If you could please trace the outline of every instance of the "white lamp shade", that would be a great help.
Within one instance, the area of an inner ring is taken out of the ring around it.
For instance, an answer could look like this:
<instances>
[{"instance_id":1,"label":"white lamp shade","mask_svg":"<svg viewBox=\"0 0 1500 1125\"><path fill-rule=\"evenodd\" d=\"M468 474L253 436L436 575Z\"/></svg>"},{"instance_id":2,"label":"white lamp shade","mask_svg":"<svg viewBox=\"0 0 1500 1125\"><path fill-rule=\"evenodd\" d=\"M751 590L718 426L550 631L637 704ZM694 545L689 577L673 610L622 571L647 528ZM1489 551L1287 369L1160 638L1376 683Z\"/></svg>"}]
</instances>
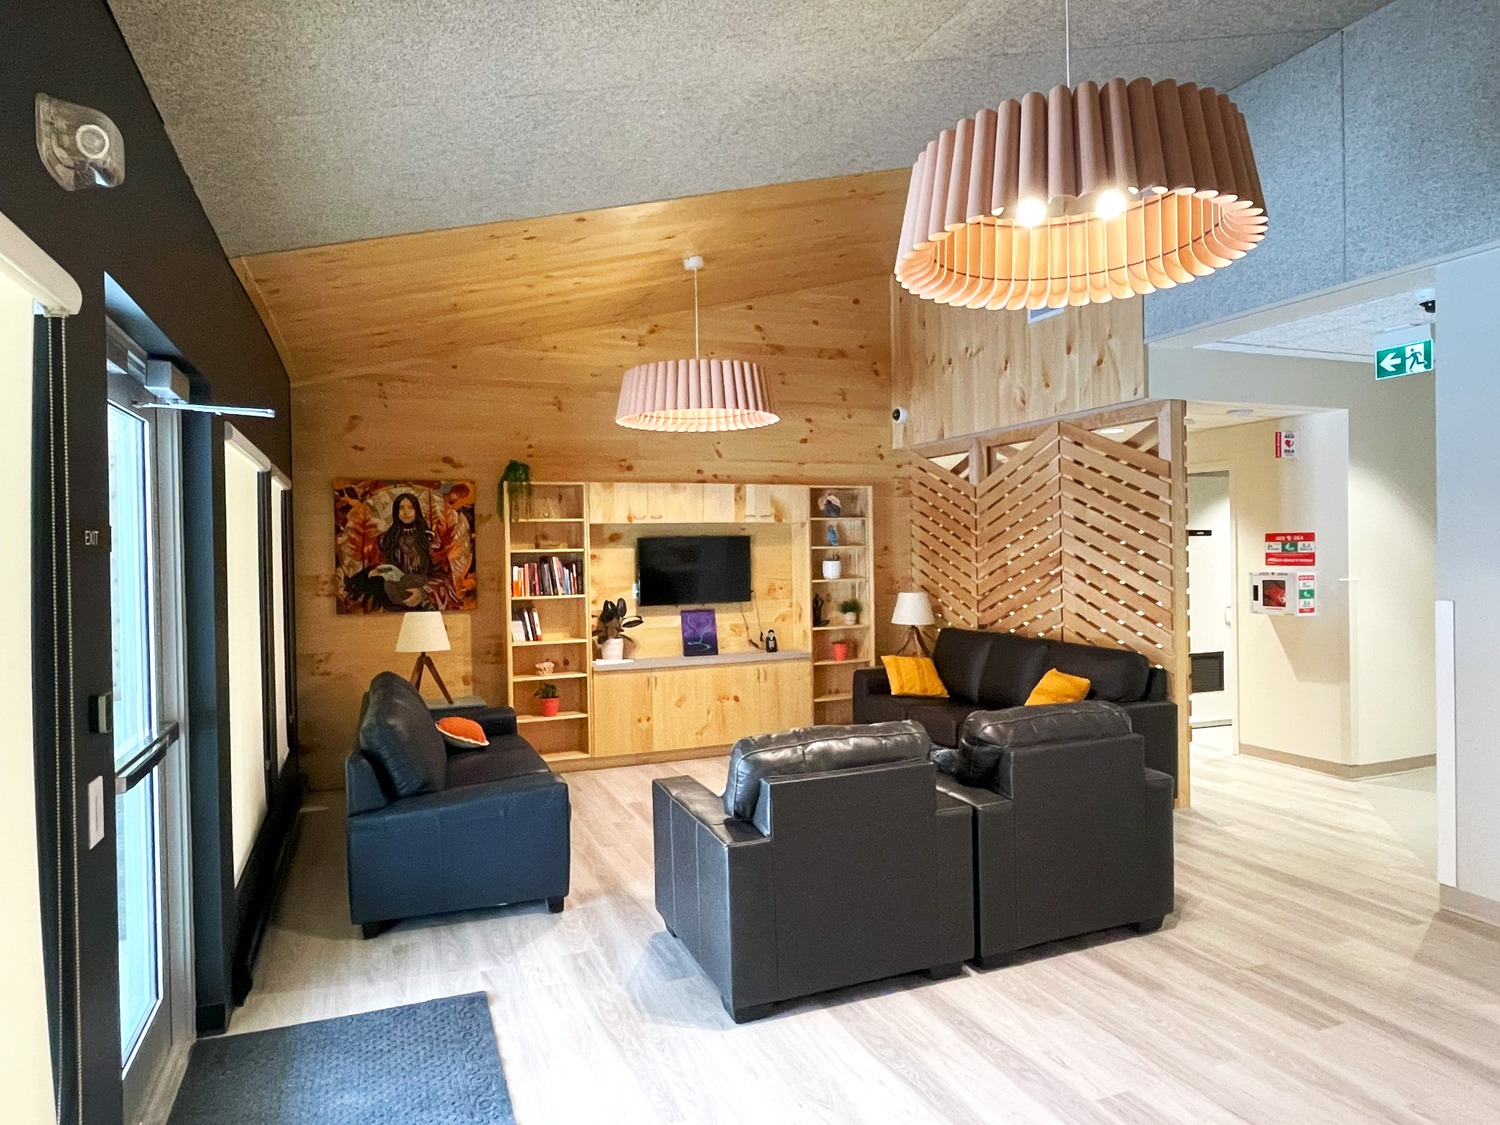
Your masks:
<instances>
[{"instance_id":1,"label":"white lamp shade","mask_svg":"<svg viewBox=\"0 0 1500 1125\"><path fill-rule=\"evenodd\" d=\"M928 595L922 591L898 593L890 623L897 625L924 626L933 624L935 620Z\"/></svg>"},{"instance_id":2,"label":"white lamp shade","mask_svg":"<svg viewBox=\"0 0 1500 1125\"><path fill-rule=\"evenodd\" d=\"M431 652L448 651L451 647L441 612L436 611L408 612L404 615L396 646L396 652Z\"/></svg>"}]
</instances>

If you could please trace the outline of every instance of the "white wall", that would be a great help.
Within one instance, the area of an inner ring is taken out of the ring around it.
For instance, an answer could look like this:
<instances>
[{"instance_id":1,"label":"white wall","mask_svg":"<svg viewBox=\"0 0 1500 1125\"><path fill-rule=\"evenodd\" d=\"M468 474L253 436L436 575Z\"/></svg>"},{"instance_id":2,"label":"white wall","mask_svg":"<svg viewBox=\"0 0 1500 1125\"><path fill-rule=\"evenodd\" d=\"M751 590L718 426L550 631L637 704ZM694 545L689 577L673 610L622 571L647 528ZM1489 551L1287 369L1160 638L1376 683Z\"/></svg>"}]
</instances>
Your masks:
<instances>
[{"instance_id":1,"label":"white wall","mask_svg":"<svg viewBox=\"0 0 1500 1125\"><path fill-rule=\"evenodd\" d=\"M1434 752L1434 654L1432 603L1436 588L1436 535L1434 377L1420 376L1376 382L1370 365L1152 346L1149 350L1151 395L1217 402L1270 403L1345 411L1344 422L1299 421L1304 456L1261 479L1265 486L1248 499L1259 519L1278 523L1249 532L1312 530L1319 534L1320 601L1326 623L1319 626L1315 651L1326 654L1326 662L1309 666L1302 641L1286 656L1298 699L1309 694L1303 683L1327 683L1336 671L1348 685L1341 703L1319 690L1320 706L1346 710L1338 726L1324 716L1311 721L1326 734L1339 729L1338 742L1317 754L1261 742L1242 729L1243 742L1356 766L1427 756ZM1320 482L1341 477L1345 495L1338 514L1326 495L1307 510L1300 483L1309 472ZM1250 468L1275 469L1270 435L1276 425L1234 428L1263 431L1245 447ZM1211 456L1215 436L1190 432L1187 456L1195 469ZM1330 628L1343 630L1344 655L1336 658L1327 647ZM1248 691L1255 678L1242 649L1241 684ZM1259 549L1241 560L1241 572L1261 567ZM1241 698L1240 713L1247 716L1258 704L1256 695ZM1321 522L1306 528L1293 525L1306 511ZM1295 622L1270 626L1276 636L1288 634ZM1324 435L1324 425L1342 427L1342 433ZM1447 318L1441 305L1439 335Z\"/></svg>"},{"instance_id":2,"label":"white wall","mask_svg":"<svg viewBox=\"0 0 1500 1125\"><path fill-rule=\"evenodd\" d=\"M1437 279L1440 324L1436 356L1439 371L1437 399L1438 596L1454 601L1455 795L1456 887L1500 904L1500 430L1500 352L1497 348L1496 308L1500 301L1500 252L1490 252L1438 266Z\"/></svg>"},{"instance_id":3,"label":"white wall","mask_svg":"<svg viewBox=\"0 0 1500 1125\"><path fill-rule=\"evenodd\" d=\"M5 814L0 817L0 1013L0 1090L4 1090L5 1120L30 1125L54 1120L41 930L32 719L31 543L29 534L10 536L7 562L11 573L23 576L0 602L0 715L5 715L6 733L0 744L0 794L6 794ZM0 413L0 455L13 504L18 498L23 510L13 518L13 526L30 527L32 504L32 470L33 302L31 296L0 274L0 391L6 406Z\"/></svg>"},{"instance_id":4,"label":"white wall","mask_svg":"<svg viewBox=\"0 0 1500 1125\"><path fill-rule=\"evenodd\" d=\"M1335 580L1348 569L1348 421L1341 411L1298 417L1296 425L1305 455L1290 461L1273 458L1274 434L1281 424L1271 421L1189 433L1189 471L1228 468L1239 590L1235 613L1238 709L1236 735L1240 745L1350 765L1348 602L1346 588ZM1245 589L1249 572L1264 568L1264 537L1268 532L1313 530L1318 534L1319 615L1310 618L1274 617L1250 613Z\"/></svg>"},{"instance_id":5,"label":"white wall","mask_svg":"<svg viewBox=\"0 0 1500 1125\"><path fill-rule=\"evenodd\" d=\"M262 467L231 441L225 441L226 570L230 700L230 769L234 871L236 882L243 871L268 808L265 775L265 714L264 707L261 572L262 546L259 517L259 474Z\"/></svg>"}]
</instances>

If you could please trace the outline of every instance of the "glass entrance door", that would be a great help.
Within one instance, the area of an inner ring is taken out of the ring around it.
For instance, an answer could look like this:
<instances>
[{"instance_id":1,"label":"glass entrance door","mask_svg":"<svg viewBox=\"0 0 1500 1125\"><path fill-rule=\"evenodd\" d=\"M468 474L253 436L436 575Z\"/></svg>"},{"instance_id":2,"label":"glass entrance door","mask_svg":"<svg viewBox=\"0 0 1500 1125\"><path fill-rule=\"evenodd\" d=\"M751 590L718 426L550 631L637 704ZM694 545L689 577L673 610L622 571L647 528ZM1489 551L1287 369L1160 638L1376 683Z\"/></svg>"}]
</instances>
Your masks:
<instances>
[{"instance_id":1,"label":"glass entrance door","mask_svg":"<svg viewBox=\"0 0 1500 1125\"><path fill-rule=\"evenodd\" d=\"M143 393L129 378L112 377L108 421L110 475L111 587L121 1057L127 1116L143 1103L173 1041L172 938L176 924L173 868L182 853L173 847L174 805L181 793L179 705L175 597L180 568L171 554L175 542L174 473L161 471L170 463L161 449L173 436L155 412L136 410L132 401Z\"/></svg>"}]
</instances>

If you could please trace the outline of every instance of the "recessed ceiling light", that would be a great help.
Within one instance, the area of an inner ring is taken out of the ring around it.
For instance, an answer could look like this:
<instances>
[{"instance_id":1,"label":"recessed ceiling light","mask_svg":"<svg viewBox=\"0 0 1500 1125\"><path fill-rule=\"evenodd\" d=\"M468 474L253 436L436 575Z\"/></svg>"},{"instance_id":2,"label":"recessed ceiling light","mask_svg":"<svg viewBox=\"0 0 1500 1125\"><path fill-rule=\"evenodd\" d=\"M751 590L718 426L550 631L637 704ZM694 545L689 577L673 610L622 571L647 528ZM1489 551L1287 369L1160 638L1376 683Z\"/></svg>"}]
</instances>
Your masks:
<instances>
[{"instance_id":1,"label":"recessed ceiling light","mask_svg":"<svg viewBox=\"0 0 1500 1125\"><path fill-rule=\"evenodd\" d=\"M1255 411L1249 408L1232 408L1227 411L1228 416L1240 417L1253 416Z\"/></svg>"}]
</instances>

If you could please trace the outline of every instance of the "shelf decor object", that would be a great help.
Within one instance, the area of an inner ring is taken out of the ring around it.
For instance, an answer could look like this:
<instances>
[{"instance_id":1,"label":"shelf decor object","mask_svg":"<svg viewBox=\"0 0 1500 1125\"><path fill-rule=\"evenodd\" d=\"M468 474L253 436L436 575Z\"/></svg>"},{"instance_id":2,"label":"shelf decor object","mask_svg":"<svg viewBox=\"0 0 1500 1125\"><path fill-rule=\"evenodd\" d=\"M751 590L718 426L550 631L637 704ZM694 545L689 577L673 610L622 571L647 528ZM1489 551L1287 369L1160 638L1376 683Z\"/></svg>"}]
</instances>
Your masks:
<instances>
[{"instance_id":1,"label":"shelf decor object","mask_svg":"<svg viewBox=\"0 0 1500 1125\"><path fill-rule=\"evenodd\" d=\"M713 359L701 357L698 292L698 272L704 264L700 256L685 258L683 267L692 273L694 285L694 358L651 362L634 366L624 373L615 423L626 428L666 432L715 432L758 428L778 422L767 383L759 366L748 361Z\"/></svg>"},{"instance_id":2,"label":"shelf decor object","mask_svg":"<svg viewBox=\"0 0 1500 1125\"><path fill-rule=\"evenodd\" d=\"M920 655L931 656L920 628L934 624L934 616L928 595L924 591L898 592L891 619L892 624L910 626L910 635L896 655L904 654L908 646L914 644Z\"/></svg>"},{"instance_id":3,"label":"shelf decor object","mask_svg":"<svg viewBox=\"0 0 1500 1125\"><path fill-rule=\"evenodd\" d=\"M1017 310L1099 303L1189 283L1242 257L1263 239L1267 224L1265 201L1244 116L1227 94L1191 83L1116 78L1072 86L1070 68L1064 84L979 110L929 143L914 164L894 274L916 296L962 307Z\"/></svg>"},{"instance_id":4,"label":"shelf decor object","mask_svg":"<svg viewBox=\"0 0 1500 1125\"><path fill-rule=\"evenodd\" d=\"M423 672L429 671L447 703L452 704L453 699L429 654L435 651L450 651L451 645L441 613L436 611L415 611L404 614L396 645L397 653L418 653L410 678L413 687L420 691Z\"/></svg>"}]
</instances>

